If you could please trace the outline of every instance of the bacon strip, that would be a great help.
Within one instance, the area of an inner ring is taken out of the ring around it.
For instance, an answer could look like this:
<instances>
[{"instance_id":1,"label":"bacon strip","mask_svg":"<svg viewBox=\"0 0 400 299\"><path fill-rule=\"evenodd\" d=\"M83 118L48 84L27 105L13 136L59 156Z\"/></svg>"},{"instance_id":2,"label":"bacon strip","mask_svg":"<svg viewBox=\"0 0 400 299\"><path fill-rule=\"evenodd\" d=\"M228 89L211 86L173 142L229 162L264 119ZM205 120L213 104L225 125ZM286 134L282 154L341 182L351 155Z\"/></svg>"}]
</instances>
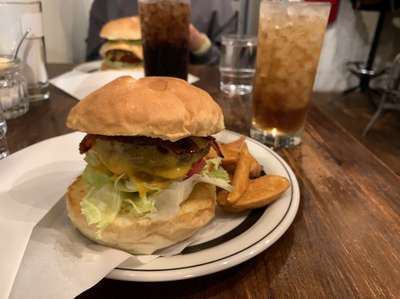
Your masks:
<instances>
[{"instance_id":1,"label":"bacon strip","mask_svg":"<svg viewBox=\"0 0 400 299\"><path fill-rule=\"evenodd\" d=\"M81 154L83 154L87 152L93 145L96 139L96 135L91 134L87 134L80 143L79 146L80 155Z\"/></svg>"},{"instance_id":2,"label":"bacon strip","mask_svg":"<svg viewBox=\"0 0 400 299\"><path fill-rule=\"evenodd\" d=\"M80 153L82 154L88 151L93 145L96 139L99 138L105 140L114 140L120 142L133 144L140 145L148 145L155 146L159 147L160 151L170 151L177 155L188 154L194 154L203 151L211 146L215 149L219 156L223 156L221 151L218 145L212 136L202 138L207 141L206 145L203 147L199 147L191 138L186 138L173 142L168 141L157 138L153 138L141 136L105 136L101 135L87 134L81 142L79 146Z\"/></svg>"},{"instance_id":3,"label":"bacon strip","mask_svg":"<svg viewBox=\"0 0 400 299\"><path fill-rule=\"evenodd\" d=\"M204 159L202 158L200 159L192 165L192 167L189 171L186 176L186 178L188 178L195 174L199 173L204 167L206 163Z\"/></svg>"},{"instance_id":4,"label":"bacon strip","mask_svg":"<svg viewBox=\"0 0 400 299\"><path fill-rule=\"evenodd\" d=\"M215 138L211 137L212 139L211 144L212 148L216 151L217 155L223 158L224 158L224 156L221 149L219 145L216 141Z\"/></svg>"}]
</instances>

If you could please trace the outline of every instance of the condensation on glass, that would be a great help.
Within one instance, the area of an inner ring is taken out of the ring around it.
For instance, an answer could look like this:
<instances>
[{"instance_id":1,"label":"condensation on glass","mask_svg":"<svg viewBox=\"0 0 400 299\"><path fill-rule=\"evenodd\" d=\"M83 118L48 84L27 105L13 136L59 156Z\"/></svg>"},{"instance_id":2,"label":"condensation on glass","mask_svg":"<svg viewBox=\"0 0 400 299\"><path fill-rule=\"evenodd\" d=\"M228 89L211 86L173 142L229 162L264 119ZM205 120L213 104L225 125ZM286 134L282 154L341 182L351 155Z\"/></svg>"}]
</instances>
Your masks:
<instances>
[{"instance_id":1,"label":"condensation on glass","mask_svg":"<svg viewBox=\"0 0 400 299\"><path fill-rule=\"evenodd\" d=\"M300 144L305 121L311 98L312 91L322 45L329 15L330 5L324 3L276 1L262 0L260 8L260 13L258 37L258 49L253 94L253 116L251 133L252 137L270 145L278 147L282 146L289 147Z\"/></svg>"}]
</instances>

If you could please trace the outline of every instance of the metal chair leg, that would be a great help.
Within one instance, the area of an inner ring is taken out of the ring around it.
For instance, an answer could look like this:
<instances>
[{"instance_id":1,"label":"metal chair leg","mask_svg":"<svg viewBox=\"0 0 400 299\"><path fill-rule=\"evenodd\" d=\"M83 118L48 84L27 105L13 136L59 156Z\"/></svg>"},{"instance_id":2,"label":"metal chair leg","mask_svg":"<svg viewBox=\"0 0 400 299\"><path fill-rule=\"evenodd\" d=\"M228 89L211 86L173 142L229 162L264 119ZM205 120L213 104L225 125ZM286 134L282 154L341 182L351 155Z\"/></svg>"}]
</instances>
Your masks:
<instances>
[{"instance_id":1,"label":"metal chair leg","mask_svg":"<svg viewBox=\"0 0 400 299\"><path fill-rule=\"evenodd\" d=\"M347 89L342 92L342 95L346 95L351 93L359 89L359 86L358 85Z\"/></svg>"},{"instance_id":2,"label":"metal chair leg","mask_svg":"<svg viewBox=\"0 0 400 299\"><path fill-rule=\"evenodd\" d=\"M369 130L370 130L377 120L382 113L383 112L386 101L387 95L388 94L384 93L380 102L377 110L365 128L362 134L362 136L364 136L365 137Z\"/></svg>"}]
</instances>

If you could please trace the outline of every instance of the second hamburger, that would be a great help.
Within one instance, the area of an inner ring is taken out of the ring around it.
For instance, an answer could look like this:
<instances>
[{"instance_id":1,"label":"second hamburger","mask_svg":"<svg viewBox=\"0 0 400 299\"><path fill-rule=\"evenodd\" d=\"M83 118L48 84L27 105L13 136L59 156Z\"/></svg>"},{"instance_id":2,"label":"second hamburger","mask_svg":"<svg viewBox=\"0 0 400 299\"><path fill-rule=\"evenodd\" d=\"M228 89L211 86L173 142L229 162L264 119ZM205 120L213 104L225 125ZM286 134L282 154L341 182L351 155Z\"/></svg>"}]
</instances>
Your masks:
<instances>
[{"instance_id":1,"label":"second hamburger","mask_svg":"<svg viewBox=\"0 0 400 299\"><path fill-rule=\"evenodd\" d=\"M113 20L105 24L102 28L99 36L107 40L100 49L100 54L103 58L102 69L131 69L142 68L143 64L143 54L141 36L140 19L136 16L131 17L127 17Z\"/></svg>"}]
</instances>

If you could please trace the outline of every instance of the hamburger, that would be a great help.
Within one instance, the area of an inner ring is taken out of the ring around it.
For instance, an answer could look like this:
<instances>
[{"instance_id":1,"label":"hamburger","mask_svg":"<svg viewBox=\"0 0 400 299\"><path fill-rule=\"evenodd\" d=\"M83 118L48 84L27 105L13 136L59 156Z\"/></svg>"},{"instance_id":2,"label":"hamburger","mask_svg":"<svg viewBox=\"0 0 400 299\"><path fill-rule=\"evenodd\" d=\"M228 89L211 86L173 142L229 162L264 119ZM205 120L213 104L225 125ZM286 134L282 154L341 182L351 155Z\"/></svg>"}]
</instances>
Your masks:
<instances>
[{"instance_id":1,"label":"hamburger","mask_svg":"<svg viewBox=\"0 0 400 299\"><path fill-rule=\"evenodd\" d=\"M157 250L179 242L191 236L214 217L216 201L216 187L231 191L228 173L221 167L218 146L211 135L221 131L224 127L223 115L220 108L213 100L208 93L180 79L165 77L148 77L137 80L127 76L115 80L89 95L72 108L67 119L67 127L87 134L80 143L79 149L87 164L83 172L67 190L67 209L70 220L82 234L98 243L127 251L134 254L150 254Z\"/></svg>"},{"instance_id":2,"label":"hamburger","mask_svg":"<svg viewBox=\"0 0 400 299\"><path fill-rule=\"evenodd\" d=\"M100 54L103 59L103 62L101 67L103 70L108 69L130 69L141 68L143 64L143 55L141 37L140 19L136 16L131 17L127 17L113 20L105 24L100 31L100 37L107 40L100 49Z\"/></svg>"}]
</instances>

